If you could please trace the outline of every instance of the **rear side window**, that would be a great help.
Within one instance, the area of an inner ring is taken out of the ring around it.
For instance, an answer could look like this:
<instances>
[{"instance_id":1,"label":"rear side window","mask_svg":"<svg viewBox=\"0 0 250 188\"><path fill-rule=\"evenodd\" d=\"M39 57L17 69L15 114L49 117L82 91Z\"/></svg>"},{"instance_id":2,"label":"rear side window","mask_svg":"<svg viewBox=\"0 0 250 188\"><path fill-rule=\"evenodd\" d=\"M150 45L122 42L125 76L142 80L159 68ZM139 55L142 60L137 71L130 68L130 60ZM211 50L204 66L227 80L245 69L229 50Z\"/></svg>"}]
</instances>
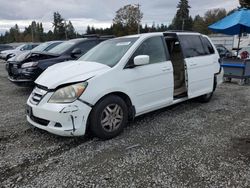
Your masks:
<instances>
[{"instance_id":1,"label":"rear side window","mask_svg":"<svg viewBox=\"0 0 250 188\"><path fill-rule=\"evenodd\" d=\"M82 53L83 54L84 54L90 50L92 48L97 45L97 42L95 41L85 41L83 42L76 46L78 47L75 48L80 48Z\"/></svg>"},{"instance_id":2,"label":"rear side window","mask_svg":"<svg viewBox=\"0 0 250 188\"><path fill-rule=\"evenodd\" d=\"M199 56L206 55L206 53L202 44L202 42L199 35L180 35L179 37L180 41L183 51L185 58L195 57Z\"/></svg>"},{"instance_id":3,"label":"rear side window","mask_svg":"<svg viewBox=\"0 0 250 188\"><path fill-rule=\"evenodd\" d=\"M148 55L150 58L150 64L155 63L163 62L167 60L166 55L166 54L163 41L161 37L153 37L146 40L141 44L132 57L132 61L136 56L141 55Z\"/></svg>"},{"instance_id":4,"label":"rear side window","mask_svg":"<svg viewBox=\"0 0 250 188\"><path fill-rule=\"evenodd\" d=\"M32 49L32 45L27 44L27 45L24 46L20 49L23 50L31 50Z\"/></svg>"},{"instance_id":5,"label":"rear side window","mask_svg":"<svg viewBox=\"0 0 250 188\"><path fill-rule=\"evenodd\" d=\"M209 40L205 37L202 36L201 38L203 45L206 55L214 54L215 52L215 51L212 45Z\"/></svg>"}]
</instances>

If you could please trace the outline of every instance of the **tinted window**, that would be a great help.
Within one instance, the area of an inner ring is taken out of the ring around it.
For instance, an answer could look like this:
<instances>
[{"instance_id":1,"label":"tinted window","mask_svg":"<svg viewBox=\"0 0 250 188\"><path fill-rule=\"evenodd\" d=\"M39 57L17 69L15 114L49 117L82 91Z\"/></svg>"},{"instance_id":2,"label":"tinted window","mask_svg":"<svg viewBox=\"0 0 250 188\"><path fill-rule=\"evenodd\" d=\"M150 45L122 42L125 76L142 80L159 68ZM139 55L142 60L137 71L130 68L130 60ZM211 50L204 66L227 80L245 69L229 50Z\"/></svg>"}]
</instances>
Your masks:
<instances>
[{"instance_id":1,"label":"tinted window","mask_svg":"<svg viewBox=\"0 0 250 188\"><path fill-rule=\"evenodd\" d=\"M49 50L50 53L58 54L62 54L74 46L79 41L75 40L69 40L71 41L66 41Z\"/></svg>"},{"instance_id":2,"label":"tinted window","mask_svg":"<svg viewBox=\"0 0 250 188\"><path fill-rule=\"evenodd\" d=\"M224 54L228 51L223 47L219 46L218 48L217 46L217 50L219 54Z\"/></svg>"},{"instance_id":3,"label":"tinted window","mask_svg":"<svg viewBox=\"0 0 250 188\"><path fill-rule=\"evenodd\" d=\"M163 41L161 37L153 37L149 39L148 39L142 43L139 47L135 52L130 61L130 62L133 61L134 58L139 55L148 55L150 58L150 63L154 63L163 62L167 60L166 55L166 54Z\"/></svg>"},{"instance_id":4,"label":"tinted window","mask_svg":"<svg viewBox=\"0 0 250 188\"><path fill-rule=\"evenodd\" d=\"M33 45L31 45L29 50L31 50L39 45L37 44Z\"/></svg>"},{"instance_id":5,"label":"tinted window","mask_svg":"<svg viewBox=\"0 0 250 188\"><path fill-rule=\"evenodd\" d=\"M97 42L95 41L86 41L84 42L83 42L77 45L76 48L80 48L82 53L83 54L84 54L90 50L92 48L97 45Z\"/></svg>"},{"instance_id":6,"label":"tinted window","mask_svg":"<svg viewBox=\"0 0 250 188\"><path fill-rule=\"evenodd\" d=\"M215 52L213 47L209 41L206 37L201 37L201 38L205 52L207 55L210 54L214 54Z\"/></svg>"},{"instance_id":7,"label":"tinted window","mask_svg":"<svg viewBox=\"0 0 250 188\"><path fill-rule=\"evenodd\" d=\"M32 49L32 51L36 52L40 52L44 51L44 49L48 47L49 43L45 43L47 42L43 43Z\"/></svg>"},{"instance_id":8,"label":"tinted window","mask_svg":"<svg viewBox=\"0 0 250 188\"><path fill-rule=\"evenodd\" d=\"M204 49L199 35L182 35L180 36L179 37L180 41L183 51L185 58L194 57L199 56L206 55L205 51Z\"/></svg>"},{"instance_id":9,"label":"tinted window","mask_svg":"<svg viewBox=\"0 0 250 188\"><path fill-rule=\"evenodd\" d=\"M56 42L51 44L46 48L45 47L44 51L48 51L60 44L63 42Z\"/></svg>"},{"instance_id":10,"label":"tinted window","mask_svg":"<svg viewBox=\"0 0 250 188\"><path fill-rule=\"evenodd\" d=\"M32 45L26 45L22 47L21 50L31 50L32 49Z\"/></svg>"}]
</instances>

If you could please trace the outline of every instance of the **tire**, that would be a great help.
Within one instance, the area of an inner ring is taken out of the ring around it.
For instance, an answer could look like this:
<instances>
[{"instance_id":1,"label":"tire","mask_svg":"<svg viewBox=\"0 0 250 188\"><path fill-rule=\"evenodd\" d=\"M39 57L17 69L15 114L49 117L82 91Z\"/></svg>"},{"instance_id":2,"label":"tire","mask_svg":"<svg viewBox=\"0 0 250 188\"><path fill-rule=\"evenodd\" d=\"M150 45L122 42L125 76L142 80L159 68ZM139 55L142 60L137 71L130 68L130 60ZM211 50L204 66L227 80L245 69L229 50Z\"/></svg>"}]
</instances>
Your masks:
<instances>
[{"instance_id":1,"label":"tire","mask_svg":"<svg viewBox=\"0 0 250 188\"><path fill-rule=\"evenodd\" d=\"M250 83L250 79L248 78L245 79L245 84L249 84Z\"/></svg>"},{"instance_id":2,"label":"tire","mask_svg":"<svg viewBox=\"0 0 250 188\"><path fill-rule=\"evenodd\" d=\"M128 121L128 108L124 100L119 97L115 95L110 95L102 99L95 105L90 115L90 129L93 134L99 138L105 140L113 138L120 134L122 132Z\"/></svg>"},{"instance_id":3,"label":"tire","mask_svg":"<svg viewBox=\"0 0 250 188\"><path fill-rule=\"evenodd\" d=\"M244 86L246 82L246 80L244 79L240 79L239 84L240 86Z\"/></svg>"},{"instance_id":4,"label":"tire","mask_svg":"<svg viewBox=\"0 0 250 188\"><path fill-rule=\"evenodd\" d=\"M213 95L214 92L212 92L201 96L198 98L199 102L206 103L207 103L212 99Z\"/></svg>"},{"instance_id":5,"label":"tire","mask_svg":"<svg viewBox=\"0 0 250 188\"><path fill-rule=\"evenodd\" d=\"M224 77L224 82L231 82L232 80L232 78Z\"/></svg>"}]
</instances>

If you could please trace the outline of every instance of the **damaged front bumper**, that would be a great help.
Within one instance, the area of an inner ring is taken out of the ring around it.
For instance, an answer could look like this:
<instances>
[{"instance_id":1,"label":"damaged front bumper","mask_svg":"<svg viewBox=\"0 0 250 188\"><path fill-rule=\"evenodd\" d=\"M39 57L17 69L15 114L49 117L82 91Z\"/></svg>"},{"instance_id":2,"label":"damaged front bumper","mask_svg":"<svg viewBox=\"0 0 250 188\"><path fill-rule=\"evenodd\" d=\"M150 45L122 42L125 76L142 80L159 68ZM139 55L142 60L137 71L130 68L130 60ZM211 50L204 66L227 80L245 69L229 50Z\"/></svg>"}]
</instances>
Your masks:
<instances>
[{"instance_id":1,"label":"damaged front bumper","mask_svg":"<svg viewBox=\"0 0 250 188\"><path fill-rule=\"evenodd\" d=\"M61 104L47 103L53 93L47 93L39 103L37 104L32 103L32 94L27 102L27 119L29 123L36 127L57 135L64 136L81 136L85 134L86 130L87 122L91 109L91 107L78 100L72 103L68 104Z\"/></svg>"}]
</instances>

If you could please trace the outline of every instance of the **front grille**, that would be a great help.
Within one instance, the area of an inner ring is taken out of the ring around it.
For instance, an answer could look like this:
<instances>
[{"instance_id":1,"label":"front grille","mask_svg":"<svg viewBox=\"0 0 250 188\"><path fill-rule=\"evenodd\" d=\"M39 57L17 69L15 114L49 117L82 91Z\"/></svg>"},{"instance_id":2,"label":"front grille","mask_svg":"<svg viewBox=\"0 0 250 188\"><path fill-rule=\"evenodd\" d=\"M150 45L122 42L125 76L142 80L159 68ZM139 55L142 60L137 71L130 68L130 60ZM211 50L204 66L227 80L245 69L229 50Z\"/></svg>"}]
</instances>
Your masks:
<instances>
[{"instance_id":1,"label":"front grille","mask_svg":"<svg viewBox=\"0 0 250 188\"><path fill-rule=\"evenodd\" d=\"M36 86L32 93L31 95L32 95L30 99L30 102L35 105L38 105L45 95L46 95L47 91L39 88L37 87Z\"/></svg>"},{"instance_id":2,"label":"front grille","mask_svg":"<svg viewBox=\"0 0 250 188\"><path fill-rule=\"evenodd\" d=\"M9 74L9 76L13 76L19 74L18 68L19 70L20 66L19 64L15 64L8 62L6 66L6 68Z\"/></svg>"},{"instance_id":3,"label":"front grille","mask_svg":"<svg viewBox=\"0 0 250 188\"><path fill-rule=\"evenodd\" d=\"M42 119L37 117L32 114L31 113L30 119L36 123L38 123L40 125L44 126L48 126L49 122L48 120Z\"/></svg>"}]
</instances>

